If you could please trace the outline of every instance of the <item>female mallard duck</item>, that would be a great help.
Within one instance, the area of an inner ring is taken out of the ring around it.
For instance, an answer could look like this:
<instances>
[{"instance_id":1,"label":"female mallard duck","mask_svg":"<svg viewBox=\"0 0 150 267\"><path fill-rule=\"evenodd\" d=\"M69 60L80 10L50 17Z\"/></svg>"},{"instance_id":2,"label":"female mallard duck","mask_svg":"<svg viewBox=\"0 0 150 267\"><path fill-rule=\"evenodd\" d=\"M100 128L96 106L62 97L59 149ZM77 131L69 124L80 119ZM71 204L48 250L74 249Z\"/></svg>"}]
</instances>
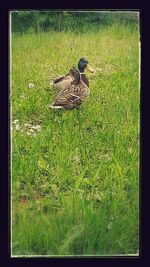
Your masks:
<instances>
[{"instance_id":1,"label":"female mallard duck","mask_svg":"<svg viewBox=\"0 0 150 267\"><path fill-rule=\"evenodd\" d=\"M73 68L69 70L73 78L73 80L69 86L64 89L60 91L55 100L55 101L50 107L54 109L59 109L63 108L67 110L74 108L79 108L79 107L81 104L86 98L90 93L89 87L82 81L81 74L79 71Z\"/></svg>"},{"instance_id":2,"label":"female mallard duck","mask_svg":"<svg viewBox=\"0 0 150 267\"><path fill-rule=\"evenodd\" d=\"M72 71L70 70L67 74L59 77L55 79L54 79L53 83L54 87L55 87L60 90L62 90L68 87L73 82L74 78L73 74L72 76ZM78 63L78 71L80 72L82 81L89 87L89 82L84 72L85 68L86 69L91 72L93 73L94 71L89 65L89 64L88 60L84 58L80 58L79 62Z\"/></svg>"}]
</instances>

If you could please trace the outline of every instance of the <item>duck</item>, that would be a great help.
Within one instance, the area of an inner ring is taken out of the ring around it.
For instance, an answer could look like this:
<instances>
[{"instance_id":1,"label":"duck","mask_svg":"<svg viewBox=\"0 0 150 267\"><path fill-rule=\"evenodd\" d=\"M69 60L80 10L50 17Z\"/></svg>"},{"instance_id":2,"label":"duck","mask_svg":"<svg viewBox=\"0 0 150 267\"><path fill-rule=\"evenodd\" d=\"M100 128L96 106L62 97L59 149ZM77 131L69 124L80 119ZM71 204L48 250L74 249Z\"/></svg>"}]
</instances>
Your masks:
<instances>
[{"instance_id":1,"label":"duck","mask_svg":"<svg viewBox=\"0 0 150 267\"><path fill-rule=\"evenodd\" d=\"M60 90L62 90L66 88L71 85L74 80L74 76L71 74L73 74L72 71L72 67L67 74L56 78L54 79L52 84L53 84L54 87ZM92 74L94 71L94 69L89 65L89 61L85 58L83 57L79 59L78 64L78 70L81 75L81 78L84 83L89 87L89 82L87 77L84 72L85 69L91 72Z\"/></svg>"},{"instance_id":2,"label":"duck","mask_svg":"<svg viewBox=\"0 0 150 267\"><path fill-rule=\"evenodd\" d=\"M49 108L56 109L61 109L70 110L74 108L80 109L79 108L80 106L86 99L90 94L90 90L86 83L82 81L82 73L78 70L74 68L71 68L70 71L70 75L72 76L73 80L70 85L69 85L64 89L59 92L53 104L49 106L51 107Z\"/></svg>"}]
</instances>

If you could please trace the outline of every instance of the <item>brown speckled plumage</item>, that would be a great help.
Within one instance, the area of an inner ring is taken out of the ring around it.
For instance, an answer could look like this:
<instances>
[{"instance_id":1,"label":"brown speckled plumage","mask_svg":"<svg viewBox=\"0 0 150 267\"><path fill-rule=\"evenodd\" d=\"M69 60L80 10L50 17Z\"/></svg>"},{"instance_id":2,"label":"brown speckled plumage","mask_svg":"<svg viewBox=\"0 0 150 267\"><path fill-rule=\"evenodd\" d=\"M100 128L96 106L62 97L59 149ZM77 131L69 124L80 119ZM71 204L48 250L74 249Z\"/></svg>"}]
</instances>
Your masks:
<instances>
[{"instance_id":1,"label":"brown speckled plumage","mask_svg":"<svg viewBox=\"0 0 150 267\"><path fill-rule=\"evenodd\" d=\"M54 80L54 85L61 90L57 96L54 103L50 106L51 108L56 109L62 108L67 109L71 109L75 107L79 107L81 104L88 97L90 93L88 80L84 72L85 68L91 72L93 73L95 71L89 66L88 61L88 60L84 58L80 58L79 62L78 63L78 70L74 68L71 68L69 72L65 75L58 78Z\"/></svg>"},{"instance_id":2,"label":"brown speckled plumage","mask_svg":"<svg viewBox=\"0 0 150 267\"><path fill-rule=\"evenodd\" d=\"M53 80L53 83L54 87L60 90L62 90L66 88L67 86L71 85L72 81L73 83L74 78L71 72L71 68L70 71L65 75L58 77ZM94 70L89 66L88 61L88 60L84 58L80 58L80 59L78 63L78 71L80 72L82 81L89 87L89 82L87 77L84 72L85 68L89 70L90 72L94 72Z\"/></svg>"},{"instance_id":3,"label":"brown speckled plumage","mask_svg":"<svg viewBox=\"0 0 150 267\"><path fill-rule=\"evenodd\" d=\"M73 75L72 77L71 69L67 74L59 77L55 79L54 79L53 83L54 87L55 87L60 90L62 90L69 86L73 81L74 79Z\"/></svg>"},{"instance_id":4,"label":"brown speckled plumage","mask_svg":"<svg viewBox=\"0 0 150 267\"><path fill-rule=\"evenodd\" d=\"M78 70L72 68L70 71L72 76L74 77L73 82L72 80L71 85L62 90L57 96L55 100L55 101L51 107L54 108L58 108L71 109L75 107L79 107L80 106L82 102L84 102L87 97L89 96L90 92L90 91L87 85L82 81L81 76L81 75Z\"/></svg>"}]
</instances>

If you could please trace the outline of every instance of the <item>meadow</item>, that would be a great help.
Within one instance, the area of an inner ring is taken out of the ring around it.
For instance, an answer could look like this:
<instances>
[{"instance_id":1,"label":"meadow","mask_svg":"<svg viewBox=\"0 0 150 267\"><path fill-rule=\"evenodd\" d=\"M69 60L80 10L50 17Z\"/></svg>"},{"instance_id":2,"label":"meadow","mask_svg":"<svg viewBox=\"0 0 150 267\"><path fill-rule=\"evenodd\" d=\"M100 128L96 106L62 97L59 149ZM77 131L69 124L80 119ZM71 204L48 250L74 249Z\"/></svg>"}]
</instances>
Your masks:
<instances>
[{"instance_id":1,"label":"meadow","mask_svg":"<svg viewBox=\"0 0 150 267\"><path fill-rule=\"evenodd\" d=\"M12 256L33 256L37 255L58 256L80 255L78 256L95 255L100 256L137 254L139 249L139 161L140 111L139 66L139 31L138 26L113 24L102 28L77 34L73 32L43 32L36 34L25 34L21 36L13 33L11 37L11 89L10 93L11 111L11 145L12 149L11 164L11 224L11 240ZM84 56L88 59L95 72L86 74L89 80L91 93L89 99L81 106L80 110L65 111L61 110L53 111L48 106L53 102L58 92L51 84L53 78L67 73L71 66L76 66L79 58ZM29 87L30 83L34 83L34 87Z\"/></svg>"}]
</instances>

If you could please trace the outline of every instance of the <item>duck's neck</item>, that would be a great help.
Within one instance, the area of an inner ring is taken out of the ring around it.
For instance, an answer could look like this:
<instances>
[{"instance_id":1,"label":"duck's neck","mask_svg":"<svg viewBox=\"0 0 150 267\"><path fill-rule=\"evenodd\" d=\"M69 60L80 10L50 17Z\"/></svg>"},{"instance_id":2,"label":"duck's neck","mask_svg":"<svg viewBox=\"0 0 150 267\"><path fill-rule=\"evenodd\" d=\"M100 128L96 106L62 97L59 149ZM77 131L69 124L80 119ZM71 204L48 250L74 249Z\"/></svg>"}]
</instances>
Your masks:
<instances>
[{"instance_id":1,"label":"duck's neck","mask_svg":"<svg viewBox=\"0 0 150 267\"><path fill-rule=\"evenodd\" d=\"M79 73L81 74L84 74L85 76L84 70L82 73L79 69Z\"/></svg>"},{"instance_id":2,"label":"duck's neck","mask_svg":"<svg viewBox=\"0 0 150 267\"><path fill-rule=\"evenodd\" d=\"M80 74L81 79L89 88L89 83L87 78L83 70L82 73L78 68L78 70Z\"/></svg>"},{"instance_id":3,"label":"duck's neck","mask_svg":"<svg viewBox=\"0 0 150 267\"><path fill-rule=\"evenodd\" d=\"M77 68L80 74L84 74L84 70L82 70L79 68Z\"/></svg>"}]
</instances>

